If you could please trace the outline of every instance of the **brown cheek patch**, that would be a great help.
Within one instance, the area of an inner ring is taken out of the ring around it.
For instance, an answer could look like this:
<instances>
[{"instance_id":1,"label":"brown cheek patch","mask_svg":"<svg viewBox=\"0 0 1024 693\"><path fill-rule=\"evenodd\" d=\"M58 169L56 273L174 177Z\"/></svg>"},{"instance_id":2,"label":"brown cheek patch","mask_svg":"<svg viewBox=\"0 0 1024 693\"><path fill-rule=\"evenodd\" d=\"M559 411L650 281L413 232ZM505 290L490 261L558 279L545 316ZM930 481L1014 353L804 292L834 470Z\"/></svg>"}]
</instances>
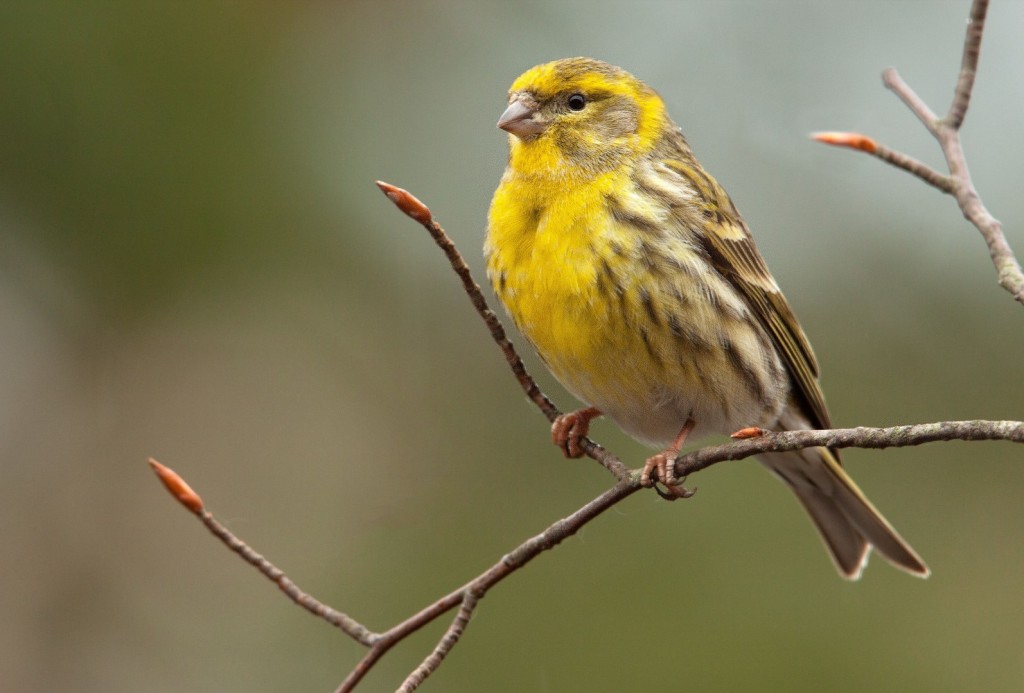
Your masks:
<instances>
[{"instance_id":1,"label":"brown cheek patch","mask_svg":"<svg viewBox=\"0 0 1024 693\"><path fill-rule=\"evenodd\" d=\"M593 103L594 112L588 123L602 140L614 139L637 132L639 122L639 108L636 103L623 97L614 97Z\"/></svg>"}]
</instances>

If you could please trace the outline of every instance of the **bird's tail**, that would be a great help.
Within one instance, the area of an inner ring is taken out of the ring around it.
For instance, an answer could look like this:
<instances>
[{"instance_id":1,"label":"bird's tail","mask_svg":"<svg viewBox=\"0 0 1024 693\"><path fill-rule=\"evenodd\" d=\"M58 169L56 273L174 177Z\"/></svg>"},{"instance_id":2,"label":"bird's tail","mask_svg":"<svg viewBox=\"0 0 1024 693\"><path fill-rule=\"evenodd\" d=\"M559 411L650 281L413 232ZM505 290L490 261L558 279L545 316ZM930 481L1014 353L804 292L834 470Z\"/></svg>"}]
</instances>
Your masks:
<instances>
[{"instance_id":1,"label":"bird's tail","mask_svg":"<svg viewBox=\"0 0 1024 693\"><path fill-rule=\"evenodd\" d=\"M851 580L858 579L865 565L872 546L884 557L896 566L918 577L928 577L930 571L923 561L870 502L842 467L836 454L827 448L819 447L792 452L767 455L760 460L792 489L816 526L841 576Z\"/></svg>"}]
</instances>

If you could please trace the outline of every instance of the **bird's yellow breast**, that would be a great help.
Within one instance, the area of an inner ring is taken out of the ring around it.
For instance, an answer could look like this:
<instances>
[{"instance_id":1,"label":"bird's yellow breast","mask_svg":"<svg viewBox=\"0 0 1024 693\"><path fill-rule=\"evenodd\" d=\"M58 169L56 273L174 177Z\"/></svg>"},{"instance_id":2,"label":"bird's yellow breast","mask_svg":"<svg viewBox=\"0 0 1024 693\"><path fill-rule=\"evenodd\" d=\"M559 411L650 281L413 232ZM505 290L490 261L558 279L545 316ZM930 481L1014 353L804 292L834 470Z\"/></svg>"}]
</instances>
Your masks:
<instances>
[{"instance_id":1,"label":"bird's yellow breast","mask_svg":"<svg viewBox=\"0 0 1024 693\"><path fill-rule=\"evenodd\" d=\"M642 263L636 261L637 232L617 222L608 210L609 199L619 199L632 187L627 174L612 171L584 184L575 182L569 191L559 184L545 184L507 174L492 203L486 250L489 276L495 291L523 334L528 338L555 376L571 391L586 402L608 409L642 407L646 401L659 397L657 391L667 378L661 369L665 360L651 354L661 352L678 362L678 344L669 344L662 331L647 330L648 314L664 298L651 293L660 286L646 275ZM683 257L690 252L681 247L675 254Z\"/></svg>"},{"instance_id":2,"label":"bird's yellow breast","mask_svg":"<svg viewBox=\"0 0 1024 693\"><path fill-rule=\"evenodd\" d=\"M603 262L615 261L608 245L615 232L604 221L602 191L612 189L615 176L611 174L569 194L541 185L507 181L497 191L491 209L487 248L488 272L495 290L519 328L562 382L581 395L575 382L589 377L587 373L623 330L621 315L612 309L598 287Z\"/></svg>"},{"instance_id":3,"label":"bird's yellow breast","mask_svg":"<svg viewBox=\"0 0 1024 693\"><path fill-rule=\"evenodd\" d=\"M492 286L514 321L561 383L581 400L604 411L632 436L655 445L668 443L688 417L713 430L723 430L733 418L746 422L760 415L764 402L749 387L742 365L766 363L770 348L742 300L723 278L702 268L705 260L684 228L672 226L670 206L638 191L629 172L612 171L585 181L559 182L524 176L509 167L492 201L485 252Z\"/></svg>"}]
</instances>

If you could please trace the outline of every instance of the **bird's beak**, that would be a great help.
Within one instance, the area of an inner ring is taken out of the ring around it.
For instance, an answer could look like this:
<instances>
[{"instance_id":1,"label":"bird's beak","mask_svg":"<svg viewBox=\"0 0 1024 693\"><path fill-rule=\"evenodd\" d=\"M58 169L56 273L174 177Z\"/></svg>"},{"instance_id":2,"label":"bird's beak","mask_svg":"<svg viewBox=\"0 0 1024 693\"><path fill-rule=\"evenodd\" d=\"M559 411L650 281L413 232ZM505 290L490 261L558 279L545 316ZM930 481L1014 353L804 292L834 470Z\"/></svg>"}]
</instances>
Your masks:
<instances>
[{"instance_id":1,"label":"bird's beak","mask_svg":"<svg viewBox=\"0 0 1024 693\"><path fill-rule=\"evenodd\" d=\"M497 127L523 140L532 138L543 132L547 125L541 118L535 104L531 103L532 99L528 100L517 98L510 103L497 122Z\"/></svg>"}]
</instances>

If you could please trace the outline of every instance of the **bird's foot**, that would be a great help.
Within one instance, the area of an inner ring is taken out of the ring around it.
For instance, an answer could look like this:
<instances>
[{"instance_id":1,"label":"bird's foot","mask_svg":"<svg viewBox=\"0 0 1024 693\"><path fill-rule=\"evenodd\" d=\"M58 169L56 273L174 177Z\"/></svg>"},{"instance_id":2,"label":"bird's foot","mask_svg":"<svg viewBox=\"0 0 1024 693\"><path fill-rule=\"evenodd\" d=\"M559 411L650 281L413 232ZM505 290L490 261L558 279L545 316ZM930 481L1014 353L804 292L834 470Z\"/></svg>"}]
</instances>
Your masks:
<instances>
[{"instance_id":1,"label":"bird's foot","mask_svg":"<svg viewBox=\"0 0 1024 693\"><path fill-rule=\"evenodd\" d=\"M667 500L673 500L689 498L696 492L696 488L688 489L682 485L686 479L675 479L674 470L675 459L678 454L677 450L668 449L647 459L641 472L640 481L641 485L647 487L654 487L661 497ZM662 491L656 484L659 480L668 491ZM652 471L657 473L652 475Z\"/></svg>"},{"instance_id":2,"label":"bird's foot","mask_svg":"<svg viewBox=\"0 0 1024 693\"><path fill-rule=\"evenodd\" d=\"M640 481L641 485L648 487L653 486L664 499L671 500L691 497L696 492L696 488L691 490L682 485L686 478L676 479L674 470L676 458L689 433L693 430L695 423L693 419L688 419L669 447L663 451L647 459L641 472ZM668 491L663 493L655 484L659 480ZM651 475L653 471L657 472L656 479Z\"/></svg>"},{"instance_id":3,"label":"bird's foot","mask_svg":"<svg viewBox=\"0 0 1024 693\"><path fill-rule=\"evenodd\" d=\"M601 415L601 411L594 407L586 408L560 415L553 421L551 428L552 441L557 446L561 448L567 458L578 458L584 456L583 441L589 431L589 424L591 420Z\"/></svg>"}]
</instances>

